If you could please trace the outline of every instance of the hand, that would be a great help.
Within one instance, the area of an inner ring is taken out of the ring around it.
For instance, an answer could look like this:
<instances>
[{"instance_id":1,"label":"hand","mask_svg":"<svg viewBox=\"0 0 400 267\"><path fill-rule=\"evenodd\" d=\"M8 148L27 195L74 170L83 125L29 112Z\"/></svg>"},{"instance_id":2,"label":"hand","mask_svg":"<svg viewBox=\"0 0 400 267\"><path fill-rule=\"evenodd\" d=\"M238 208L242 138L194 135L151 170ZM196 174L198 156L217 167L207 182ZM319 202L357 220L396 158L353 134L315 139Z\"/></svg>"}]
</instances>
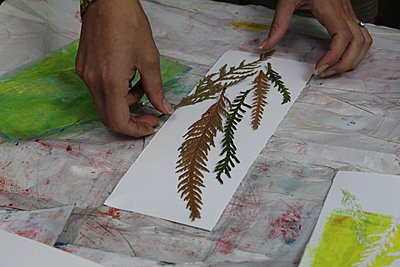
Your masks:
<instances>
[{"instance_id":1,"label":"hand","mask_svg":"<svg viewBox=\"0 0 400 267\"><path fill-rule=\"evenodd\" d=\"M145 94L156 109L165 114L170 114L174 111L163 93L159 61L159 54L152 36L150 25L144 12L138 0L98 0L90 5L83 16L80 42L76 62L76 71L89 88L93 97L100 118L107 127L116 132L135 137L145 136L154 133L154 128L159 122L158 118L150 115L143 115L135 117L129 112L129 106L139 100ZM141 81L129 92L129 82L137 71L141 74Z\"/></svg>"},{"instance_id":2,"label":"hand","mask_svg":"<svg viewBox=\"0 0 400 267\"><path fill-rule=\"evenodd\" d=\"M321 77L325 77L355 69L362 61L372 43L372 39L368 31L365 27L360 27L359 22L351 6L350 0L280 0L278 2L275 14L267 40L262 44L261 49L269 49L275 46L284 36L289 26L294 10L310 10L314 16L327 30L331 38L330 48L318 61L315 68L315 74Z\"/></svg>"}]
</instances>

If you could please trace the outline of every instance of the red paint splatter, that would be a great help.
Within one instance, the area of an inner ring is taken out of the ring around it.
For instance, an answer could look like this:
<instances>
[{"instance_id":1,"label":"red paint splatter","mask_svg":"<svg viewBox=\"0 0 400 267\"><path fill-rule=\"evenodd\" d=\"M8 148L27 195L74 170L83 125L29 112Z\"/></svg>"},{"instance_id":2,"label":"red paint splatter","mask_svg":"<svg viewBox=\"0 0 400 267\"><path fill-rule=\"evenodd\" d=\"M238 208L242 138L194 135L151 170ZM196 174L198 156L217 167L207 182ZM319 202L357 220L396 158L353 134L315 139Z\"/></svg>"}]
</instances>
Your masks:
<instances>
[{"instance_id":1,"label":"red paint splatter","mask_svg":"<svg viewBox=\"0 0 400 267\"><path fill-rule=\"evenodd\" d=\"M4 177L0 177L0 192L5 191L6 189L7 181Z\"/></svg>"},{"instance_id":2,"label":"red paint splatter","mask_svg":"<svg viewBox=\"0 0 400 267\"><path fill-rule=\"evenodd\" d=\"M70 145L69 144L66 148L67 153L68 152L71 152L72 150L72 146Z\"/></svg>"},{"instance_id":3,"label":"red paint splatter","mask_svg":"<svg viewBox=\"0 0 400 267\"><path fill-rule=\"evenodd\" d=\"M284 241L289 244L295 241L299 235L301 228L301 213L303 206L296 205L292 206L289 206L285 213L281 214L273 223L271 223L272 228L269 233L268 238L271 239L279 239Z\"/></svg>"},{"instance_id":4,"label":"red paint splatter","mask_svg":"<svg viewBox=\"0 0 400 267\"><path fill-rule=\"evenodd\" d=\"M225 254L231 254L233 251L233 243L230 238L225 236L218 240L217 239L216 250Z\"/></svg>"},{"instance_id":5,"label":"red paint splatter","mask_svg":"<svg viewBox=\"0 0 400 267\"><path fill-rule=\"evenodd\" d=\"M271 190L274 183L273 181L270 181L268 185L268 189Z\"/></svg>"},{"instance_id":6,"label":"red paint splatter","mask_svg":"<svg viewBox=\"0 0 400 267\"><path fill-rule=\"evenodd\" d=\"M44 148L51 150L54 146L53 144L47 143L42 141L38 139L34 141Z\"/></svg>"},{"instance_id":7,"label":"red paint splatter","mask_svg":"<svg viewBox=\"0 0 400 267\"><path fill-rule=\"evenodd\" d=\"M120 216L120 212L117 208L113 208L111 206L108 210L108 213L106 213L114 218L119 218Z\"/></svg>"},{"instance_id":8,"label":"red paint splatter","mask_svg":"<svg viewBox=\"0 0 400 267\"><path fill-rule=\"evenodd\" d=\"M35 239L38 235L40 231L41 230L35 229L30 229L28 230L19 230L15 231L15 233L23 237L30 239Z\"/></svg>"}]
</instances>

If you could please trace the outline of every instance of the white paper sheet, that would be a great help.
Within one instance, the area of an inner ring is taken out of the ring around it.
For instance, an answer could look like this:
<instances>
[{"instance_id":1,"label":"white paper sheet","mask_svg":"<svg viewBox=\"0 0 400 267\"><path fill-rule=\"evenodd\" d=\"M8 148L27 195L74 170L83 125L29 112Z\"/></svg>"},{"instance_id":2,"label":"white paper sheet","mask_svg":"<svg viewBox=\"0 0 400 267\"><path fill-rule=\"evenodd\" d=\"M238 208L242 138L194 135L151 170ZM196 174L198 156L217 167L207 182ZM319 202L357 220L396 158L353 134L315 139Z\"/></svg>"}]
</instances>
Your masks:
<instances>
[{"instance_id":1,"label":"white paper sheet","mask_svg":"<svg viewBox=\"0 0 400 267\"><path fill-rule=\"evenodd\" d=\"M207 101L191 106L180 108L174 113L156 135L127 172L108 199L105 204L120 209L133 211L208 230L212 230L235 191L253 162L256 158L306 84L313 70L313 65L285 59L271 58L271 62L274 70L280 74L291 93L292 102L281 106L282 95L273 87L268 94L268 104L265 110L262 122L257 132L251 129L251 112L247 111L235 134L235 143L238 149L237 156L241 162L231 171L232 179L225 178L222 186L215 178L215 173L205 174L205 187L202 191L202 198L203 204L201 212L201 218L192 222L189 218L189 211L185 209L186 204L177 193L178 176L175 172L175 168L178 157L178 149L183 141L182 137L192 123L199 119L201 115L211 104L214 100ZM244 59L248 62L258 59L258 55L243 52L227 51L209 72L215 72L225 64L229 66L237 65ZM229 89L226 95L232 100L241 91L249 89L254 78L253 76ZM208 166L211 171L219 159L221 134L216 137L216 148L210 151ZM246 102L251 103L251 95Z\"/></svg>"},{"instance_id":2,"label":"white paper sheet","mask_svg":"<svg viewBox=\"0 0 400 267\"><path fill-rule=\"evenodd\" d=\"M6 267L33 267L31 266L50 267L56 266L61 267L69 267L73 266L86 267L100 267L103 266L60 250L26 238L0 230L0 252L1 266Z\"/></svg>"},{"instance_id":3,"label":"white paper sheet","mask_svg":"<svg viewBox=\"0 0 400 267\"><path fill-rule=\"evenodd\" d=\"M336 175L324 204L317 223L299 266L320 266L319 264L315 265L316 258L315 254L315 250L319 247L327 221L334 211L343 208L342 201L343 196L342 189L346 190L356 197L356 201L362 209L365 214L372 213L383 215L393 216L394 220L400 219L400 194L398 193L400 188L400 176L371 173L359 172L339 171ZM351 266L350 259L354 259L353 252L347 251L346 255L337 255L336 261L343 263L343 259L349 258L348 264L339 266ZM375 237L369 236L365 237L374 241L378 240L376 233ZM332 239L330 243L333 252L336 244ZM352 247L360 246L356 239ZM371 266L368 264L363 265L358 263L352 266ZM372 249L376 244L372 243L368 246ZM329 262L323 266L332 266ZM382 226L382 232L386 229ZM340 240L335 240L338 242L344 242ZM362 253L360 257L363 261ZM372 266L379 266L381 265L370 265ZM346 242L350 242L348 239Z\"/></svg>"}]
</instances>

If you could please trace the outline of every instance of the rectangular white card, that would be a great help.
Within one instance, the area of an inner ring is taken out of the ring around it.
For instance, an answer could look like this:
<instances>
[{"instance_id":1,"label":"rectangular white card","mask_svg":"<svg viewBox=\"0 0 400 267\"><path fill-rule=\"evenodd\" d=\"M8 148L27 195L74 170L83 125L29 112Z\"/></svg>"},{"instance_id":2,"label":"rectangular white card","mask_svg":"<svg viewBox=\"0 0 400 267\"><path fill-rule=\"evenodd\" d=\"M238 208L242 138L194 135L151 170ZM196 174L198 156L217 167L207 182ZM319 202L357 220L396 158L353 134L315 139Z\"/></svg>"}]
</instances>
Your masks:
<instances>
[{"instance_id":1,"label":"rectangular white card","mask_svg":"<svg viewBox=\"0 0 400 267\"><path fill-rule=\"evenodd\" d=\"M300 264L301 267L310 266L400 266L400 241L399 237L400 219L400 176L373 173L340 171L336 175L324 204L317 223L315 227Z\"/></svg>"},{"instance_id":2,"label":"rectangular white card","mask_svg":"<svg viewBox=\"0 0 400 267\"><path fill-rule=\"evenodd\" d=\"M101 267L103 266L74 255L49 246L11 233L0 230L0 252L1 266L8 267L16 266L17 267L30 267L34 266L47 267L51 267L55 266L60 267L69 267L73 266L86 267Z\"/></svg>"},{"instance_id":3,"label":"rectangular white card","mask_svg":"<svg viewBox=\"0 0 400 267\"><path fill-rule=\"evenodd\" d=\"M131 167L106 201L106 205L121 209L140 213L208 230L212 230L251 165L274 132L282 119L305 86L313 71L313 65L296 61L271 57L270 61L274 70L281 75L286 86L290 89L292 101L281 106L282 96L272 85L268 95L267 104L260 127L255 132L251 127L251 110L247 111L235 134L235 143L237 147L237 156L241 162L231 172L232 178L223 177L224 181L222 185L217 181L213 172L205 174L204 182L206 187L202 189L202 202L201 218L194 221L189 220L189 211L185 209L186 205L177 192L178 176L175 169L179 154L178 149L183 141L183 136L187 130L215 100L210 100L176 110L151 141ZM227 51L213 67L209 73L217 72L222 65L236 66L243 60L250 62L258 59L259 55L243 52ZM213 170L220 157L219 156L222 136L220 132L215 139L216 147L210 151L208 165L209 170ZM252 88L253 77L251 77L227 90L227 96L232 100L241 91ZM246 103L251 103L253 97L249 95Z\"/></svg>"}]
</instances>

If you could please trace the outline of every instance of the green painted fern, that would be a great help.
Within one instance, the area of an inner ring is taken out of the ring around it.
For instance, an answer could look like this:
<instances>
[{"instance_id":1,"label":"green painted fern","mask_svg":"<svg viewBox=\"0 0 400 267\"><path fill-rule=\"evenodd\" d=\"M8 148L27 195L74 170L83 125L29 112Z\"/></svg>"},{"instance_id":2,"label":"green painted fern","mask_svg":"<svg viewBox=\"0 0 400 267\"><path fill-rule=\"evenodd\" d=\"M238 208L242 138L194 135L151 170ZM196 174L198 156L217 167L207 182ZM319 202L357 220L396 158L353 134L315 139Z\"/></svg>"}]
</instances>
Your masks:
<instances>
[{"instance_id":1,"label":"green painted fern","mask_svg":"<svg viewBox=\"0 0 400 267\"><path fill-rule=\"evenodd\" d=\"M235 163L240 163L239 159L236 157L236 153L237 149L234 143L234 134L237 129L237 125L239 124L243 117L242 113L246 113L244 108L251 108L251 106L245 103L246 98L252 89L241 92L239 94L234 100L232 104L224 126L224 136L222 140L222 150L220 154L223 157L218 162L214 170L216 174L216 178L222 185L223 181L220 175L225 174L228 178L232 178L230 174L231 169L235 167Z\"/></svg>"}]
</instances>

